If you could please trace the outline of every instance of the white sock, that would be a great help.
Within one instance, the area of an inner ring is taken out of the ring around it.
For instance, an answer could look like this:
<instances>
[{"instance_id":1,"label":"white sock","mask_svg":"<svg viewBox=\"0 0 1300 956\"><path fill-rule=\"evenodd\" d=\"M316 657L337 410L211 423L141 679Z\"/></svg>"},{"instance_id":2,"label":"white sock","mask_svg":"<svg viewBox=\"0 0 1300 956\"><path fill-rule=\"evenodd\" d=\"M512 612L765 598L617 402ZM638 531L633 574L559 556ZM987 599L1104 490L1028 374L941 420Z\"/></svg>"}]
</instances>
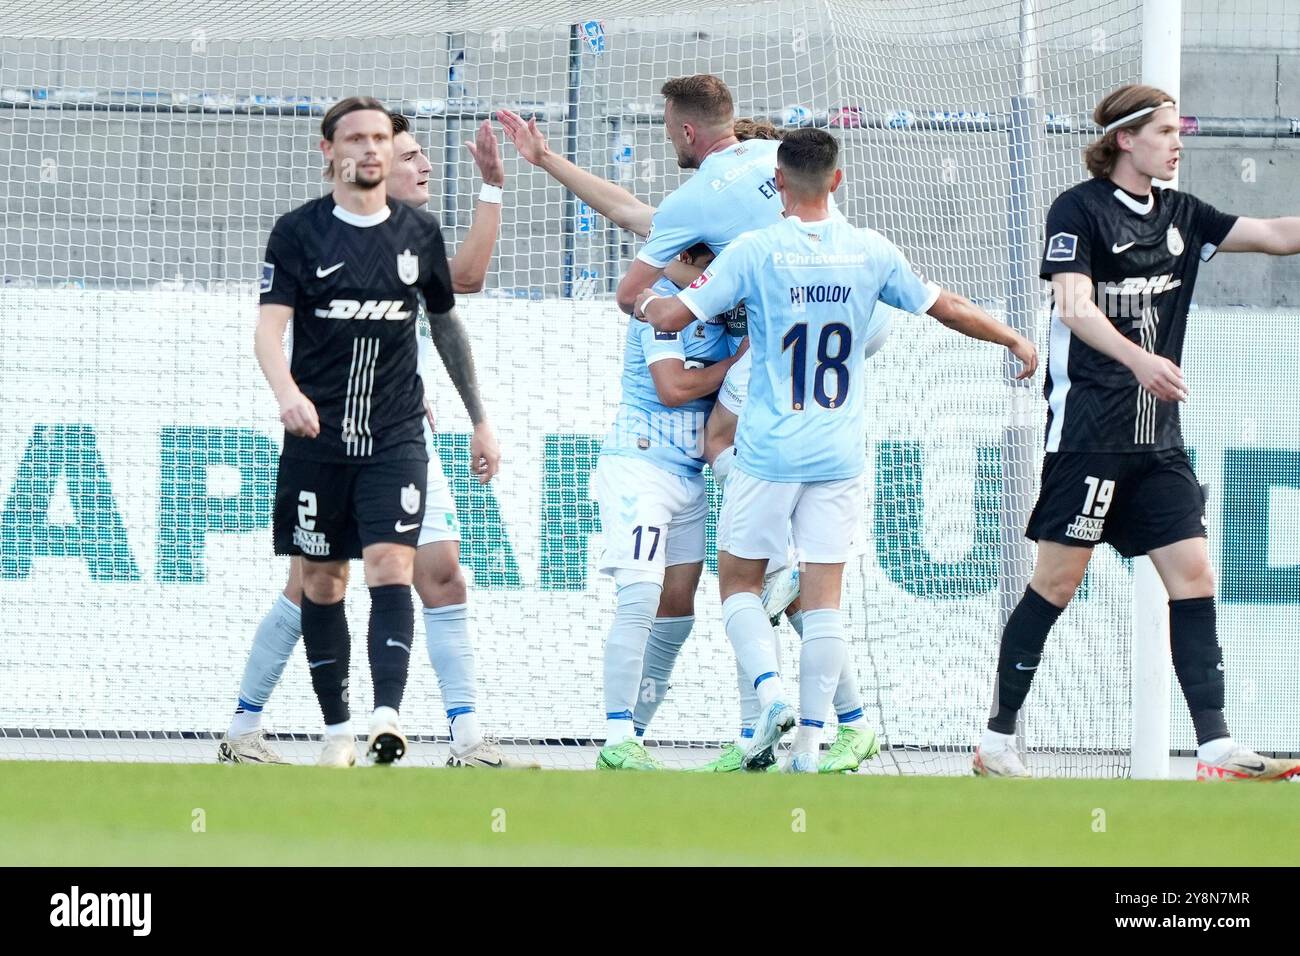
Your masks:
<instances>
[{"instance_id":1,"label":"white sock","mask_svg":"<svg viewBox=\"0 0 1300 956\"><path fill-rule=\"evenodd\" d=\"M723 487L736 457L736 450L734 446L728 446L717 455L711 466L715 480L719 488Z\"/></svg>"},{"instance_id":2,"label":"white sock","mask_svg":"<svg viewBox=\"0 0 1300 956\"><path fill-rule=\"evenodd\" d=\"M800 652L799 687L800 719L822 724L830 715L833 696L843 671L846 646L844 639L841 612L837 609L825 608L804 611L802 644Z\"/></svg>"},{"instance_id":3,"label":"white sock","mask_svg":"<svg viewBox=\"0 0 1300 956\"><path fill-rule=\"evenodd\" d=\"M1230 736L1213 740L1199 746L1197 754L1199 760L1212 764L1221 760L1234 750L1237 745Z\"/></svg>"},{"instance_id":4,"label":"white sock","mask_svg":"<svg viewBox=\"0 0 1300 956\"><path fill-rule=\"evenodd\" d=\"M347 720L338 724L328 725L325 726L325 732L328 737L345 735L349 737L354 737L351 721Z\"/></svg>"},{"instance_id":5,"label":"white sock","mask_svg":"<svg viewBox=\"0 0 1300 956\"><path fill-rule=\"evenodd\" d=\"M753 741L754 730L752 725L742 727L736 739L736 745L743 749L747 750Z\"/></svg>"},{"instance_id":6,"label":"white sock","mask_svg":"<svg viewBox=\"0 0 1300 956\"><path fill-rule=\"evenodd\" d=\"M1008 748L1014 740L1014 734L1003 734L986 728L980 742L980 750L985 753L998 753Z\"/></svg>"},{"instance_id":7,"label":"white sock","mask_svg":"<svg viewBox=\"0 0 1300 956\"><path fill-rule=\"evenodd\" d=\"M372 725L382 722L386 722L396 723L398 720L398 712L394 708L386 706L376 707L372 714L371 721Z\"/></svg>"},{"instance_id":8,"label":"white sock","mask_svg":"<svg viewBox=\"0 0 1300 956\"><path fill-rule=\"evenodd\" d=\"M621 717L617 718L608 718L606 721L605 746L615 745L629 739L636 739L634 724L630 717Z\"/></svg>"},{"instance_id":9,"label":"white sock","mask_svg":"<svg viewBox=\"0 0 1300 956\"><path fill-rule=\"evenodd\" d=\"M815 754L819 752L823 734L823 726L806 724L802 720L797 729L792 753L810 753Z\"/></svg>"},{"instance_id":10,"label":"white sock","mask_svg":"<svg viewBox=\"0 0 1300 956\"><path fill-rule=\"evenodd\" d=\"M247 710L245 702L241 702L232 719L226 736L233 738L256 732L261 729L262 712L260 708L255 711Z\"/></svg>"},{"instance_id":11,"label":"white sock","mask_svg":"<svg viewBox=\"0 0 1300 956\"><path fill-rule=\"evenodd\" d=\"M748 592L741 592L728 597L722 606L726 633L731 642L741 671L756 690L760 709L765 709L775 700L785 696L779 673L779 665L775 655L775 643L770 622L764 610L759 596Z\"/></svg>"},{"instance_id":12,"label":"white sock","mask_svg":"<svg viewBox=\"0 0 1300 956\"><path fill-rule=\"evenodd\" d=\"M478 745L483 739L477 715L472 709L448 712L449 724L453 747L459 752L463 753Z\"/></svg>"},{"instance_id":13,"label":"white sock","mask_svg":"<svg viewBox=\"0 0 1300 956\"><path fill-rule=\"evenodd\" d=\"M605 642L603 667L605 714L607 725L606 743L620 741L635 736L633 714L640 688L646 648L662 591L662 583L644 581L620 586L617 591L617 607L615 617Z\"/></svg>"}]
</instances>

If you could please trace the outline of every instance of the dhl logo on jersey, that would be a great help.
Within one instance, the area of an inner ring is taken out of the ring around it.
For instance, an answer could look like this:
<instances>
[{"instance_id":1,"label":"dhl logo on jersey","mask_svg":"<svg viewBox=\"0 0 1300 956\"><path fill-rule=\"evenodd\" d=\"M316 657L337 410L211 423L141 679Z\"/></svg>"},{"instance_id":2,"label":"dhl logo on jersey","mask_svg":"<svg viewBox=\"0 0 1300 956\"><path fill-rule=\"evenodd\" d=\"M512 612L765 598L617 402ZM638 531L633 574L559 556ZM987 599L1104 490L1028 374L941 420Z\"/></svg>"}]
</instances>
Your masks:
<instances>
[{"instance_id":1,"label":"dhl logo on jersey","mask_svg":"<svg viewBox=\"0 0 1300 956\"><path fill-rule=\"evenodd\" d=\"M1181 287L1181 279L1176 279L1169 273L1161 276L1143 277L1128 277L1117 283L1102 283L1102 292L1108 296L1156 295Z\"/></svg>"},{"instance_id":2,"label":"dhl logo on jersey","mask_svg":"<svg viewBox=\"0 0 1300 956\"><path fill-rule=\"evenodd\" d=\"M401 300L372 300L332 299L328 308L317 308L314 313L317 318L370 320L385 319L399 321L410 318L413 314L405 309L405 302Z\"/></svg>"}]
</instances>

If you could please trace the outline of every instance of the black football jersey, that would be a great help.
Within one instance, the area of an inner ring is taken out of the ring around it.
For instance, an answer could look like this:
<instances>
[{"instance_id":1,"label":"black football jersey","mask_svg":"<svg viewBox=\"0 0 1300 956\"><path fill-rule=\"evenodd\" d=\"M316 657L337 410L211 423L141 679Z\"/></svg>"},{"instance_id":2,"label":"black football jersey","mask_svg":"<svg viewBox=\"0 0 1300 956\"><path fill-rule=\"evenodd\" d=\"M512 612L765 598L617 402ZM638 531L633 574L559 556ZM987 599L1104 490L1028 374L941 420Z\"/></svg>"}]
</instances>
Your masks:
<instances>
[{"instance_id":1,"label":"black football jersey","mask_svg":"<svg viewBox=\"0 0 1300 956\"><path fill-rule=\"evenodd\" d=\"M426 211L410 208L390 198L385 209L367 218L345 211L328 194L288 212L276 222L268 242L261 283L261 303L293 306L291 372L298 387L314 403L320 419L321 433L313 439L285 434L285 456L325 461L361 463L380 455L389 458L422 458L426 455L423 437L423 386L418 373L417 315L422 303L433 313L448 312L454 305L448 264L438 219Z\"/></svg>"},{"instance_id":2,"label":"black football jersey","mask_svg":"<svg viewBox=\"0 0 1300 956\"><path fill-rule=\"evenodd\" d=\"M1041 279L1072 272L1091 276L1093 300L1121 333L1143 348L1180 364L1187 316L1200 263L1211 258L1236 221L1189 194L1156 187L1145 200L1137 199L1106 178L1096 178L1063 192L1053 203L1046 220L1046 244L1040 271ZM1133 452L1182 447L1178 402L1161 402L1140 387L1130 369L1074 337L1053 305L1045 393L1048 402L1047 451Z\"/></svg>"}]
</instances>

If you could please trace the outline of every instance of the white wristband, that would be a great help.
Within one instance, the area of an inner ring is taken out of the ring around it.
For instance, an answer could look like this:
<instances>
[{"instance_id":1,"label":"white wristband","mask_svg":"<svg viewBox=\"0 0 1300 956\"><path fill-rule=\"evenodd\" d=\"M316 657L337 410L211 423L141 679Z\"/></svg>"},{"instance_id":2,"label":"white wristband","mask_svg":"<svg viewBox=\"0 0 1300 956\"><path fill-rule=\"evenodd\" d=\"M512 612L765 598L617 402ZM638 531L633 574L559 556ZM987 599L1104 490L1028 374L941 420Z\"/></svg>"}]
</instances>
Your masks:
<instances>
[{"instance_id":1,"label":"white wristband","mask_svg":"<svg viewBox=\"0 0 1300 956\"><path fill-rule=\"evenodd\" d=\"M479 201L501 205L503 201L503 187L490 185L485 182L482 186L478 197Z\"/></svg>"},{"instance_id":2,"label":"white wristband","mask_svg":"<svg viewBox=\"0 0 1300 956\"><path fill-rule=\"evenodd\" d=\"M653 293L650 297L646 298L639 308L634 306L634 317L642 320L646 320L646 314L645 310L649 303L663 297Z\"/></svg>"}]
</instances>

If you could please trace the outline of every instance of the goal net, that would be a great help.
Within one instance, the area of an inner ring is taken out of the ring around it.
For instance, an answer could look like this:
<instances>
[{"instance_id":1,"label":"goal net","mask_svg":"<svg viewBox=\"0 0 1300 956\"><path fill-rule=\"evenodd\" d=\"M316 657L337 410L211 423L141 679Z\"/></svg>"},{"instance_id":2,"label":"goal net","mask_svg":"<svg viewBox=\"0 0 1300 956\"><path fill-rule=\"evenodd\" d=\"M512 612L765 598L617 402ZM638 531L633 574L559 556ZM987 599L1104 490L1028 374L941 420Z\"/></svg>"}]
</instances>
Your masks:
<instances>
[{"instance_id":1,"label":"goal net","mask_svg":"<svg viewBox=\"0 0 1300 956\"><path fill-rule=\"evenodd\" d=\"M0 416L0 756L30 758L209 760L230 716L254 630L284 584L288 562L271 554L269 521L281 427L252 352L258 264L275 217L322 193L319 118L334 99L363 92L406 114L433 164L432 204L453 250L470 225L479 180L464 144L498 106L536 117L552 148L655 204L684 179L664 135L659 87L670 76L715 72L732 87L739 115L832 128L845 148L844 213L894 239L920 271L1047 342L1041 284L1036 279L1043 214L1053 195L1080 180L1090 110L1103 92L1140 75L1140 0L795 0L690 4L674 0L612 0L601 5L378 2L342 17L305 2L164 1L147 4L45 3L7 15L0 41L0 208L4 210ZM601 650L614 605L612 586L593 571L600 530L588 480L618 401L624 322L611 293L639 245L502 144L507 180L503 225L484 293L462 298L487 404L505 453L502 473L484 489L467 475L468 422L444 374L435 388L441 456L460 512L483 726L554 766L590 766L590 741L602 733ZM890 342L872 361L865 553L848 568L845 603L852 664L886 750L871 772L963 772L990 706L1000 626L1024 589L1034 554L1019 534L1036 493L1044 409L1038 386L1012 386L1000 350L956 337L927 318L898 315ZM1130 569L1105 548L1055 632L1024 719L1024 739L1039 773L1123 774L1129 742ZM738 729L734 666L710 572L697 597L697 622L649 735L676 766L703 761ZM268 727L295 756L313 756L321 719L300 650L266 709ZM417 615L417 650L402 714L419 762L445 759L446 721ZM353 711L367 712L370 682L361 650L369 601L357 566L347 601L354 642ZM783 666L796 670L797 638L782 625Z\"/></svg>"}]
</instances>

